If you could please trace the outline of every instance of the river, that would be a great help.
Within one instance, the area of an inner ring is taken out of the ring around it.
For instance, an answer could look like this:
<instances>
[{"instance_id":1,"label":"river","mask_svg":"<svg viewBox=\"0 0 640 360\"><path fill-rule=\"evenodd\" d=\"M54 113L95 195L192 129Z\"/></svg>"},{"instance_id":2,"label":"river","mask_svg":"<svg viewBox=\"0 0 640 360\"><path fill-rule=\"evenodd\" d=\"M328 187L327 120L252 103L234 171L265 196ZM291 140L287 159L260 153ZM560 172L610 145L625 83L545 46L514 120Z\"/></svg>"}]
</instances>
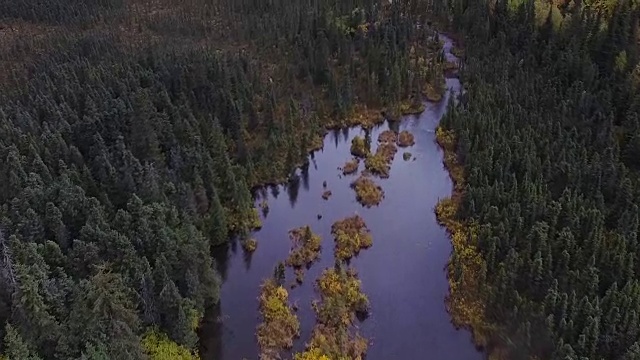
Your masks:
<instances>
[{"instance_id":1,"label":"river","mask_svg":"<svg viewBox=\"0 0 640 360\"><path fill-rule=\"evenodd\" d=\"M386 193L380 206L367 209L358 204L350 184L357 175L342 176L338 169L350 158L351 139L357 135L364 135L364 130L356 128L330 132L324 140L324 148L311 155L308 168L299 172L299 181L292 185L269 188L257 195L257 204L264 199L269 203L269 213L263 220L263 228L254 235L258 242L258 249L250 257L244 254L239 244L231 244L218 250L218 266L222 276L221 299L219 307L210 311L201 329L201 355L204 360L228 360L257 359L258 350L254 333L259 317L257 297L260 285L266 277L272 276L275 265L286 258L292 245L287 231L307 224L323 238L322 257L307 271L303 285L289 291L291 301L299 306L298 316L301 323L301 336L294 346L294 351L302 351L315 323L311 302L317 295L314 290L314 281L324 269L333 266L333 239L330 233L331 225L337 220L357 213L364 218L373 236L373 245L350 262L358 271L364 293L370 298L371 315L358 324L360 333L372 341L366 356L368 360L406 359L465 360L482 359L483 355L474 348L469 331L455 329L445 308L445 300L448 290L445 268L452 249L447 233L436 221L433 209L439 199L452 193L452 183L442 163L443 153L436 143L434 130L445 111L452 92L458 94L462 86L457 78L446 78L448 91L441 102L427 104L426 111L419 116L408 116L394 126L414 133L416 144L406 149L399 148L391 167L390 179L376 179ZM389 123L371 129L372 148L374 152L379 133L389 128ZM458 61L451 53L452 40L441 35L445 43L444 50L448 61ZM326 201L322 199L324 180L333 195ZM403 151L410 151L416 159L403 160ZM287 268L287 285L294 280L293 273Z\"/></svg>"}]
</instances>

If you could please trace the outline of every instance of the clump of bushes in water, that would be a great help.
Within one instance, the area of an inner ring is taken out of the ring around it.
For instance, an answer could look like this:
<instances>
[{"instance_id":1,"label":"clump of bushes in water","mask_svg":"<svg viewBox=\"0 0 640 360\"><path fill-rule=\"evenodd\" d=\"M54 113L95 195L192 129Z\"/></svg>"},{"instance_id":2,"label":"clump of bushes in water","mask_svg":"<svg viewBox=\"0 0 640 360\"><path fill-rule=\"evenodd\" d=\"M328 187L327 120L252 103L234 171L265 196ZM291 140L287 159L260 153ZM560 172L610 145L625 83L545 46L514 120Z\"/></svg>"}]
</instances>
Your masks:
<instances>
[{"instance_id":1,"label":"clump of bushes in water","mask_svg":"<svg viewBox=\"0 0 640 360\"><path fill-rule=\"evenodd\" d=\"M390 165L397 151L397 148L394 143L383 143L378 146L376 153L373 155L369 155L365 160L365 166L367 170L371 173L375 174L383 178L389 178Z\"/></svg>"},{"instance_id":2,"label":"clump of bushes in water","mask_svg":"<svg viewBox=\"0 0 640 360\"><path fill-rule=\"evenodd\" d=\"M403 155L403 160L408 161L411 159L412 155L410 152L404 152Z\"/></svg>"},{"instance_id":3,"label":"clump of bushes in water","mask_svg":"<svg viewBox=\"0 0 640 360\"><path fill-rule=\"evenodd\" d=\"M357 158L346 162L342 169L344 175L352 174L356 172L357 172L359 165L359 161Z\"/></svg>"},{"instance_id":4,"label":"clump of bushes in water","mask_svg":"<svg viewBox=\"0 0 640 360\"><path fill-rule=\"evenodd\" d=\"M242 241L242 246L245 251L249 253L250 253L254 252L257 248L257 240L253 238L249 238Z\"/></svg>"},{"instance_id":5,"label":"clump of bushes in water","mask_svg":"<svg viewBox=\"0 0 640 360\"><path fill-rule=\"evenodd\" d=\"M358 214L338 221L332 225L332 235L334 236L335 244L334 254L337 259L343 260L347 260L358 254L361 249L365 249L372 246L372 237L363 219Z\"/></svg>"},{"instance_id":6,"label":"clump of bushes in water","mask_svg":"<svg viewBox=\"0 0 640 360\"><path fill-rule=\"evenodd\" d=\"M398 144L400 147L404 147L411 146L415 144L414 135L408 131L404 130L398 135L398 141L397 139Z\"/></svg>"},{"instance_id":7,"label":"clump of bushes in water","mask_svg":"<svg viewBox=\"0 0 640 360\"><path fill-rule=\"evenodd\" d=\"M378 142L383 143L395 143L397 139L397 133L391 130L386 130L379 134L378 138Z\"/></svg>"},{"instance_id":8,"label":"clump of bushes in water","mask_svg":"<svg viewBox=\"0 0 640 360\"><path fill-rule=\"evenodd\" d=\"M365 139L363 137L357 136L353 138L351 145L351 154L357 157L361 157L363 158L367 156L370 152Z\"/></svg>"},{"instance_id":9,"label":"clump of bushes in water","mask_svg":"<svg viewBox=\"0 0 640 360\"><path fill-rule=\"evenodd\" d=\"M384 197L384 192L381 187L377 184L370 178L361 175L358 179L352 182L351 186L355 191L357 200L364 206L369 207L377 205L381 202Z\"/></svg>"},{"instance_id":10,"label":"clump of bushes in water","mask_svg":"<svg viewBox=\"0 0 640 360\"><path fill-rule=\"evenodd\" d=\"M285 288L277 284L274 279L267 279L261 287L261 293L259 297L260 303L260 313L263 321L258 325L256 334L260 351L260 359L277 359L281 350L292 348L294 339L298 337L300 333L300 323L292 309L288 304L288 293Z\"/></svg>"},{"instance_id":11,"label":"clump of bushes in water","mask_svg":"<svg viewBox=\"0 0 640 360\"><path fill-rule=\"evenodd\" d=\"M286 265L296 268L301 268L304 266L310 266L319 256L321 245L321 237L313 232L312 231L309 225L294 229L289 231L290 238L293 243L292 249L286 261Z\"/></svg>"},{"instance_id":12,"label":"clump of bushes in water","mask_svg":"<svg viewBox=\"0 0 640 360\"><path fill-rule=\"evenodd\" d=\"M313 304L317 319L317 324L313 331L312 338L307 344L307 348L305 352L295 355L294 360L341 359L362 359L368 349L368 341L354 331L353 324L357 313L369 313L369 300L361 290L361 284L354 269L332 268L324 271L318 280L316 286L321 298Z\"/></svg>"},{"instance_id":13,"label":"clump of bushes in water","mask_svg":"<svg viewBox=\"0 0 640 360\"><path fill-rule=\"evenodd\" d=\"M332 194L333 193L329 190L327 190L323 192L322 197L324 200L328 200L329 198Z\"/></svg>"}]
</instances>

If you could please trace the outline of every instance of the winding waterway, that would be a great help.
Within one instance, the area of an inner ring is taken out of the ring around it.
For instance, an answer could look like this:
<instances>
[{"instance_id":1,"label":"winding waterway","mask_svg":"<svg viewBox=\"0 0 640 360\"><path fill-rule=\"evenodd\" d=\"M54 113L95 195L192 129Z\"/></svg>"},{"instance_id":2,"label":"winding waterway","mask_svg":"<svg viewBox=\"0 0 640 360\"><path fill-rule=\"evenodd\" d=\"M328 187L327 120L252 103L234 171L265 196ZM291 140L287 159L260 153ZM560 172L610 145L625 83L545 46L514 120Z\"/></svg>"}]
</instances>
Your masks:
<instances>
[{"instance_id":1,"label":"winding waterway","mask_svg":"<svg viewBox=\"0 0 640 360\"><path fill-rule=\"evenodd\" d=\"M273 274L275 265L286 258L292 245L287 231L307 224L324 239L321 257L306 273L304 284L289 291L290 299L299 306L298 316L301 323L301 336L294 346L294 351L302 351L315 323L311 302L315 299L314 282L323 269L334 265L331 225L337 220L357 213L364 218L373 236L373 245L350 262L358 271L364 293L368 295L371 305L371 315L358 324L360 333L372 341L367 353L367 360L408 359L432 359L471 360L484 358L473 346L469 331L454 329L444 303L448 290L445 267L453 247L444 229L437 224L433 209L439 199L451 194L452 183L442 163L443 153L435 141L434 131L447 108L449 97L460 92L461 86L458 79L449 77L446 81L448 92L440 102L427 104L426 111L419 116L408 116L395 126L414 133L416 144L406 149L399 148L391 167L390 178L377 181L386 193L380 206L367 209L358 204L350 184L357 175L342 176L339 169L350 157L351 138L365 134L364 130L357 128L332 132L324 139L324 148L311 156L309 168L299 171L299 180L294 184L266 189L256 197L259 204L264 198L269 205L269 213L263 220L263 228L254 235L258 242L258 249L250 256L245 255L238 244L231 244L219 250L218 264L223 280L220 305L208 313L201 330L201 353L204 360L227 360L258 359L255 331L259 318L257 295L262 281ZM442 35L447 60L458 61L451 53L452 40ZM373 151L379 134L390 126L386 123L371 130ZM326 201L322 199L324 180L333 195ZM403 160L403 151L410 151L415 159ZM293 272L287 269L287 285L294 280Z\"/></svg>"}]
</instances>

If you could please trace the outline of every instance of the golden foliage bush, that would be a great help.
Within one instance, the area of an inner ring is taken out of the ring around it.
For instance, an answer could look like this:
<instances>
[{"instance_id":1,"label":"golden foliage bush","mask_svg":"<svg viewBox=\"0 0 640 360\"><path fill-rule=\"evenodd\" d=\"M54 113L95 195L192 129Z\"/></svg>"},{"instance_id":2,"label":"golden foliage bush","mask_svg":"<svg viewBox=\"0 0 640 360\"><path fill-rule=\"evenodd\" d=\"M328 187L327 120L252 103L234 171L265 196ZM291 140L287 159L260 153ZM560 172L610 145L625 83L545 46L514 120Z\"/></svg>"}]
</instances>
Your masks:
<instances>
[{"instance_id":1,"label":"golden foliage bush","mask_svg":"<svg viewBox=\"0 0 640 360\"><path fill-rule=\"evenodd\" d=\"M354 325L355 315L360 312L368 312L369 302L366 296L361 290L361 284L354 269L332 268L325 270L317 281L316 287L320 295L320 300L314 303L317 321L310 340L307 344L307 350L300 354L296 354L294 358L298 360L321 359L363 359L368 347L368 341L354 331Z\"/></svg>"},{"instance_id":2,"label":"golden foliage bush","mask_svg":"<svg viewBox=\"0 0 640 360\"><path fill-rule=\"evenodd\" d=\"M342 260L347 260L358 254L361 249L369 248L372 244L372 237L364 221L358 214L335 222L332 226L332 235L334 236L335 244L335 258Z\"/></svg>"},{"instance_id":3,"label":"golden foliage bush","mask_svg":"<svg viewBox=\"0 0 640 360\"><path fill-rule=\"evenodd\" d=\"M300 325L298 320L288 303L288 292L284 287L280 286L272 279L268 279L263 284L261 288L261 293L259 297L260 307L259 305L262 322L258 325L256 334L260 351L260 358L263 360L279 358L279 353L285 349L290 349L293 345L294 339L298 337L300 332Z\"/></svg>"},{"instance_id":4,"label":"golden foliage bush","mask_svg":"<svg viewBox=\"0 0 640 360\"><path fill-rule=\"evenodd\" d=\"M144 351L146 353L150 360L200 360L199 356L195 354L189 349L176 343L169 339L167 335L154 328L147 331L143 336L141 344Z\"/></svg>"}]
</instances>

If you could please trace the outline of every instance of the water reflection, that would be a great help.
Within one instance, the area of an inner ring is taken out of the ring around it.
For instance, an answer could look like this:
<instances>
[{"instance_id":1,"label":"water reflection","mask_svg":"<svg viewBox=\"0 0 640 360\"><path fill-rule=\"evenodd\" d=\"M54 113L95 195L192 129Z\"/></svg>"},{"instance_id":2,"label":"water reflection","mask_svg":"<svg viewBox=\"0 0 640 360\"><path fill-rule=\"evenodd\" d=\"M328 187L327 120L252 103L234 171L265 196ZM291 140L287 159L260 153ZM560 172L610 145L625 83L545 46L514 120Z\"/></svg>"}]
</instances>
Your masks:
<instances>
[{"instance_id":1,"label":"water reflection","mask_svg":"<svg viewBox=\"0 0 640 360\"><path fill-rule=\"evenodd\" d=\"M222 359L223 354L222 349L222 344L223 320L221 317L221 312L222 300L205 311L204 317L199 329L200 347L200 354L203 354L202 359L207 360Z\"/></svg>"},{"instance_id":2,"label":"water reflection","mask_svg":"<svg viewBox=\"0 0 640 360\"><path fill-rule=\"evenodd\" d=\"M289 201L292 209L293 208L294 208L296 204L298 198L300 187L300 175L296 174L292 176L291 176L288 183L286 187L287 193L289 197Z\"/></svg>"}]
</instances>

